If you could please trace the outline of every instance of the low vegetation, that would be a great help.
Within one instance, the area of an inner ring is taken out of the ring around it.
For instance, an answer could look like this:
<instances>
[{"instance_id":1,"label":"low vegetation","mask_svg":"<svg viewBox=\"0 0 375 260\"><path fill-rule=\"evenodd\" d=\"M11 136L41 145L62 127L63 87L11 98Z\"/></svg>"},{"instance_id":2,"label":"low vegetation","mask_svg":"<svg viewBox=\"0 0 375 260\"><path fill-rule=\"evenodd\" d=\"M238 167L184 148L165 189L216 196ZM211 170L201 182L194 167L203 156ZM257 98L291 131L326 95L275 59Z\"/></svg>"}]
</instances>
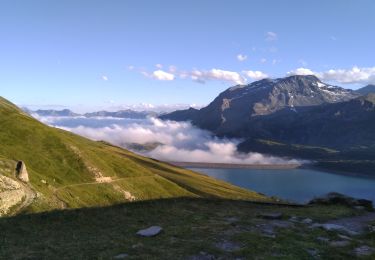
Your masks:
<instances>
[{"instance_id":1,"label":"low vegetation","mask_svg":"<svg viewBox=\"0 0 375 260\"><path fill-rule=\"evenodd\" d=\"M329 231L319 228L313 228L314 223L324 223L334 219L359 216L372 213L337 205L317 205L306 207L298 207L256 204L243 201L187 198L183 199L170 199L129 203L103 208L77 209L26 215L0 219L0 259L22 259L26 258L45 259L110 259L116 256L126 255L126 259L273 259L351 259L356 256L356 248L365 247L375 248L375 233L368 231L355 235L342 234L336 231ZM155 225L162 226L163 230L158 236L146 238L136 235L137 231ZM281 219L275 220L261 218L262 214L276 213L282 213ZM362 259L372 259L369 254Z\"/></svg>"}]
</instances>

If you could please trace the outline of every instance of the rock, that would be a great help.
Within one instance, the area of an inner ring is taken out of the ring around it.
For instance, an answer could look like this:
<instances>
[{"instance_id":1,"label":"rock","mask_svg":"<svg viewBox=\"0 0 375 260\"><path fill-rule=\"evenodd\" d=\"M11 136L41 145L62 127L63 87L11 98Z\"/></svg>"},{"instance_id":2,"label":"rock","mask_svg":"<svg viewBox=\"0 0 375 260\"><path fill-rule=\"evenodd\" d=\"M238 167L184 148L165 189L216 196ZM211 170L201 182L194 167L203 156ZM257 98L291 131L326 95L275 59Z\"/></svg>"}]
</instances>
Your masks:
<instances>
[{"instance_id":1,"label":"rock","mask_svg":"<svg viewBox=\"0 0 375 260\"><path fill-rule=\"evenodd\" d=\"M25 163L22 161L18 161L16 168L17 178L24 182L29 182L29 178Z\"/></svg>"},{"instance_id":2,"label":"rock","mask_svg":"<svg viewBox=\"0 0 375 260\"><path fill-rule=\"evenodd\" d=\"M293 217L290 217L289 221L294 222L299 222L299 218L295 216L291 216Z\"/></svg>"},{"instance_id":3,"label":"rock","mask_svg":"<svg viewBox=\"0 0 375 260\"><path fill-rule=\"evenodd\" d=\"M200 255L195 255L187 258L190 260L215 260L216 258L215 256L202 251L198 254Z\"/></svg>"},{"instance_id":4,"label":"rock","mask_svg":"<svg viewBox=\"0 0 375 260\"><path fill-rule=\"evenodd\" d=\"M47 181L43 179L42 178L41 183L46 184L47 184Z\"/></svg>"},{"instance_id":5,"label":"rock","mask_svg":"<svg viewBox=\"0 0 375 260\"><path fill-rule=\"evenodd\" d=\"M233 224L240 221L239 220L237 217L228 217L230 218L226 218L226 220L229 224Z\"/></svg>"},{"instance_id":6,"label":"rock","mask_svg":"<svg viewBox=\"0 0 375 260\"><path fill-rule=\"evenodd\" d=\"M354 249L354 254L358 257L367 256L371 256L369 255L375 254L375 248L372 248L368 246L364 245L359 247L358 247Z\"/></svg>"},{"instance_id":7,"label":"rock","mask_svg":"<svg viewBox=\"0 0 375 260\"><path fill-rule=\"evenodd\" d=\"M163 229L159 226L152 226L146 229L140 230L135 234L146 237L150 237L158 235L162 230Z\"/></svg>"},{"instance_id":8,"label":"rock","mask_svg":"<svg viewBox=\"0 0 375 260\"><path fill-rule=\"evenodd\" d=\"M265 219L269 219L274 220L281 219L283 218L283 214L281 213L261 213L263 214L259 214L258 217Z\"/></svg>"},{"instance_id":9,"label":"rock","mask_svg":"<svg viewBox=\"0 0 375 260\"><path fill-rule=\"evenodd\" d=\"M270 223L273 227L282 228L289 228L294 227L294 223L287 221L277 220L275 220Z\"/></svg>"},{"instance_id":10,"label":"rock","mask_svg":"<svg viewBox=\"0 0 375 260\"><path fill-rule=\"evenodd\" d=\"M332 192L324 196L316 198L310 201L309 204L317 204L330 205L334 204L335 205L339 205L337 204L348 206L354 208L362 207L360 208L362 209L366 209L370 211L374 210L373 209L372 201L370 200L353 198L339 193Z\"/></svg>"},{"instance_id":11,"label":"rock","mask_svg":"<svg viewBox=\"0 0 375 260\"><path fill-rule=\"evenodd\" d=\"M350 243L350 242L346 240L342 240L338 241L333 241L328 244L332 247L345 247L351 244Z\"/></svg>"},{"instance_id":12,"label":"rock","mask_svg":"<svg viewBox=\"0 0 375 260\"><path fill-rule=\"evenodd\" d=\"M217 248L227 252L231 252L236 251L242 248L237 244L233 242L229 241L222 241L215 244L215 245Z\"/></svg>"},{"instance_id":13,"label":"rock","mask_svg":"<svg viewBox=\"0 0 375 260\"><path fill-rule=\"evenodd\" d=\"M325 224L320 224L316 223L311 226L311 228L321 228L328 231L335 231L345 233L349 235L358 235L358 233L354 231L350 230L345 227L340 225L327 223Z\"/></svg>"},{"instance_id":14,"label":"rock","mask_svg":"<svg viewBox=\"0 0 375 260\"><path fill-rule=\"evenodd\" d=\"M263 236L272 238L276 238L276 233L275 235L274 227L272 225L268 224L260 224L255 227L259 228L262 233Z\"/></svg>"},{"instance_id":15,"label":"rock","mask_svg":"<svg viewBox=\"0 0 375 260\"><path fill-rule=\"evenodd\" d=\"M314 258L320 257L319 256L319 251L317 249L313 248L308 248L310 249L306 249L307 253Z\"/></svg>"},{"instance_id":16,"label":"rock","mask_svg":"<svg viewBox=\"0 0 375 260\"><path fill-rule=\"evenodd\" d=\"M312 224L313 220L309 218L305 218L307 219L303 219L301 222L301 223L306 224Z\"/></svg>"},{"instance_id":17,"label":"rock","mask_svg":"<svg viewBox=\"0 0 375 260\"><path fill-rule=\"evenodd\" d=\"M338 237L345 240L353 240L349 237L344 235L339 234Z\"/></svg>"},{"instance_id":18,"label":"rock","mask_svg":"<svg viewBox=\"0 0 375 260\"><path fill-rule=\"evenodd\" d=\"M316 239L319 241L326 243L330 241L328 238L324 237L317 237Z\"/></svg>"},{"instance_id":19,"label":"rock","mask_svg":"<svg viewBox=\"0 0 375 260\"><path fill-rule=\"evenodd\" d=\"M375 225L370 225L369 224L368 229L370 233L374 233L375 231Z\"/></svg>"},{"instance_id":20,"label":"rock","mask_svg":"<svg viewBox=\"0 0 375 260\"><path fill-rule=\"evenodd\" d=\"M124 259L128 257L130 255L123 253L118 255L117 255L112 258L114 259Z\"/></svg>"}]
</instances>

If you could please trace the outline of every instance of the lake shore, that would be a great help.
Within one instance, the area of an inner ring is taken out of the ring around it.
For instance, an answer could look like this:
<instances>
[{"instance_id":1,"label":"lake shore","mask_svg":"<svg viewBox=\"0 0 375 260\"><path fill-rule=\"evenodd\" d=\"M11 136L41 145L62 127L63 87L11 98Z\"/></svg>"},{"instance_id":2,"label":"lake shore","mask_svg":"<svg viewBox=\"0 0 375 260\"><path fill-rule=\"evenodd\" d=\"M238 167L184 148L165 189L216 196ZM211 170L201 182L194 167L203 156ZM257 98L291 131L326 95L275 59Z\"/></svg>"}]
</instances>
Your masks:
<instances>
[{"instance_id":1,"label":"lake shore","mask_svg":"<svg viewBox=\"0 0 375 260\"><path fill-rule=\"evenodd\" d=\"M276 169L274 170L281 169L294 169L302 167L302 164L241 164L223 163L219 163L197 162L175 162L169 161L170 164L181 167L198 168L208 168L229 169Z\"/></svg>"}]
</instances>

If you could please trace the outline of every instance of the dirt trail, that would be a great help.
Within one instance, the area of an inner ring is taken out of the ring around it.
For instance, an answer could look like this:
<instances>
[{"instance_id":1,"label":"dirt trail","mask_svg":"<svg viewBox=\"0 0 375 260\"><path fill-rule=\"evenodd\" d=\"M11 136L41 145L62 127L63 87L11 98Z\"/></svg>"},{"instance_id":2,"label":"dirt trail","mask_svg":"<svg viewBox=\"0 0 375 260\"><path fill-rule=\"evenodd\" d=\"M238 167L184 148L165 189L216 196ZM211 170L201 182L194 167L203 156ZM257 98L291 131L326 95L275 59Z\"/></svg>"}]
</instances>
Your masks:
<instances>
[{"instance_id":1,"label":"dirt trail","mask_svg":"<svg viewBox=\"0 0 375 260\"><path fill-rule=\"evenodd\" d=\"M28 207L35 199L37 194L36 193L28 184L25 184L21 182L18 183L22 186L22 187L25 193L25 196L21 203L18 205L16 207L9 215L13 216L14 215L18 214L20 212L24 209Z\"/></svg>"}]
</instances>

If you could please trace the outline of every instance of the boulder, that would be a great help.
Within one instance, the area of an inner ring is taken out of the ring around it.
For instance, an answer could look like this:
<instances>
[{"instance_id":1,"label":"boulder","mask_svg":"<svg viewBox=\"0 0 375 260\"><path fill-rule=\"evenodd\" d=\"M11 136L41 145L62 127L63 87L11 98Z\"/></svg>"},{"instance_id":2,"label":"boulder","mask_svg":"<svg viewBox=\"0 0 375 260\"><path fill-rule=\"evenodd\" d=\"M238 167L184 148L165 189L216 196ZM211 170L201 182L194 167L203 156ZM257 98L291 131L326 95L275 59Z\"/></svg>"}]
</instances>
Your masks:
<instances>
[{"instance_id":1,"label":"boulder","mask_svg":"<svg viewBox=\"0 0 375 260\"><path fill-rule=\"evenodd\" d=\"M140 230L135 234L142 236L147 237L152 237L158 235L162 230L163 229L159 226L152 226L146 229Z\"/></svg>"},{"instance_id":2,"label":"boulder","mask_svg":"<svg viewBox=\"0 0 375 260\"><path fill-rule=\"evenodd\" d=\"M323 196L315 198L308 203L311 205L315 204L330 205L343 205L348 206L354 208L363 208L371 211L375 210L373 208L372 201L365 199L359 199L350 197L339 193L333 192Z\"/></svg>"},{"instance_id":3,"label":"boulder","mask_svg":"<svg viewBox=\"0 0 375 260\"><path fill-rule=\"evenodd\" d=\"M17 178L24 182L29 182L29 178L25 163L23 161L19 161L17 164L16 169L17 174Z\"/></svg>"},{"instance_id":4,"label":"boulder","mask_svg":"<svg viewBox=\"0 0 375 260\"><path fill-rule=\"evenodd\" d=\"M265 219L276 220L282 219L283 218L283 214L281 213L261 213L263 214L259 214L258 217Z\"/></svg>"},{"instance_id":5,"label":"boulder","mask_svg":"<svg viewBox=\"0 0 375 260\"><path fill-rule=\"evenodd\" d=\"M316 223L311 226L311 228L321 228L328 231L334 231L344 233L350 235L358 235L358 233L347 228L341 225L334 224L328 223L324 224L320 224Z\"/></svg>"},{"instance_id":6,"label":"boulder","mask_svg":"<svg viewBox=\"0 0 375 260\"><path fill-rule=\"evenodd\" d=\"M358 247L354 249L354 254L358 257L369 256L373 254L375 254L375 248L372 248L368 246L364 245L359 247Z\"/></svg>"}]
</instances>

